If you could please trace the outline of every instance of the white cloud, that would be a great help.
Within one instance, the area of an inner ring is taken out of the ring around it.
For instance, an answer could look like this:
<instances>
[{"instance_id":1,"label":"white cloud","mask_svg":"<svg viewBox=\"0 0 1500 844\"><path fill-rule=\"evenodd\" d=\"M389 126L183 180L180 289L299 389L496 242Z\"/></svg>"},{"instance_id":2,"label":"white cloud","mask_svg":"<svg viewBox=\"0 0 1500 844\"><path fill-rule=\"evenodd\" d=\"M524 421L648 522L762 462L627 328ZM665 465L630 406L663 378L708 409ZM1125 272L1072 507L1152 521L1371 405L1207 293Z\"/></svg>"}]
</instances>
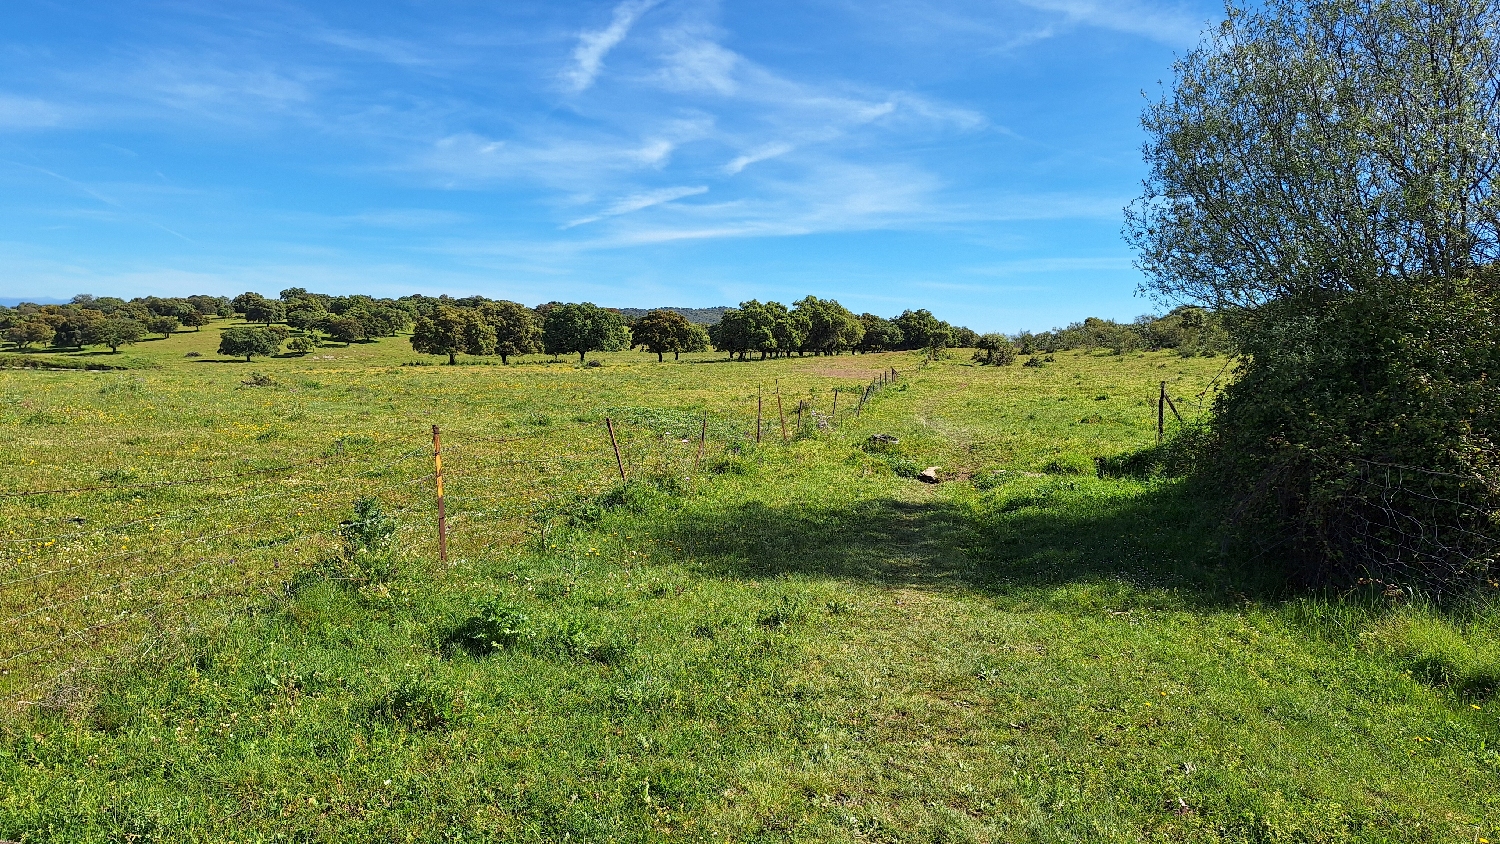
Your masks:
<instances>
[{"instance_id":1,"label":"white cloud","mask_svg":"<svg viewBox=\"0 0 1500 844\"><path fill-rule=\"evenodd\" d=\"M660 205L690 196L700 195L709 192L708 186L684 187L667 188L636 194L619 200L598 214L572 221L563 226L564 229L598 221L605 218L623 215Z\"/></svg>"},{"instance_id":2,"label":"white cloud","mask_svg":"<svg viewBox=\"0 0 1500 844\"><path fill-rule=\"evenodd\" d=\"M0 130L29 129L37 129L55 126L62 122L63 113L61 108L45 101L38 99L0 94Z\"/></svg>"},{"instance_id":3,"label":"white cloud","mask_svg":"<svg viewBox=\"0 0 1500 844\"><path fill-rule=\"evenodd\" d=\"M670 90L686 92L705 92L728 96L740 89L734 74L743 64L741 56L692 30L675 32L671 37L673 44L671 55L656 76L657 82Z\"/></svg>"},{"instance_id":4,"label":"white cloud","mask_svg":"<svg viewBox=\"0 0 1500 844\"><path fill-rule=\"evenodd\" d=\"M573 65L564 72L563 77L570 90L576 93L587 89L593 84L602 68L603 61L607 54L625 38L640 16L660 1L658 0L626 0L616 5L610 25L601 30L583 32L579 37L579 41L573 53Z\"/></svg>"},{"instance_id":5,"label":"white cloud","mask_svg":"<svg viewBox=\"0 0 1500 844\"><path fill-rule=\"evenodd\" d=\"M1068 21L1142 36L1175 46L1186 45L1196 42L1207 22L1180 8L1164 8L1158 4L1144 4L1129 0L1018 0L1023 5L1040 10L1061 13Z\"/></svg>"},{"instance_id":6,"label":"white cloud","mask_svg":"<svg viewBox=\"0 0 1500 844\"><path fill-rule=\"evenodd\" d=\"M735 158L725 165L724 171L732 175L740 173L749 165L781 156L792 151L795 147L790 144L777 142L765 145Z\"/></svg>"}]
</instances>

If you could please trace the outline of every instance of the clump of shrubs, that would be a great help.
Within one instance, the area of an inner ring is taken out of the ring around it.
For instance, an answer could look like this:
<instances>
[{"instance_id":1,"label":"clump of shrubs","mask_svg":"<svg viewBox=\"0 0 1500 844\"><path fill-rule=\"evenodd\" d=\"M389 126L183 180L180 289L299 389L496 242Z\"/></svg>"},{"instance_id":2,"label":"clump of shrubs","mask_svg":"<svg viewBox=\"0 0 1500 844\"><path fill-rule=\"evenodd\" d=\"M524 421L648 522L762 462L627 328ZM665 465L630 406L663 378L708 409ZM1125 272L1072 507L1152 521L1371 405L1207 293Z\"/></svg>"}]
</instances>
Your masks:
<instances>
[{"instance_id":1,"label":"clump of shrubs","mask_svg":"<svg viewBox=\"0 0 1500 844\"><path fill-rule=\"evenodd\" d=\"M1015 345L1002 334L994 333L988 333L979 337L976 343L976 351L972 359L982 365L992 365L1007 366L1013 364L1017 358L1017 351Z\"/></svg>"}]
</instances>

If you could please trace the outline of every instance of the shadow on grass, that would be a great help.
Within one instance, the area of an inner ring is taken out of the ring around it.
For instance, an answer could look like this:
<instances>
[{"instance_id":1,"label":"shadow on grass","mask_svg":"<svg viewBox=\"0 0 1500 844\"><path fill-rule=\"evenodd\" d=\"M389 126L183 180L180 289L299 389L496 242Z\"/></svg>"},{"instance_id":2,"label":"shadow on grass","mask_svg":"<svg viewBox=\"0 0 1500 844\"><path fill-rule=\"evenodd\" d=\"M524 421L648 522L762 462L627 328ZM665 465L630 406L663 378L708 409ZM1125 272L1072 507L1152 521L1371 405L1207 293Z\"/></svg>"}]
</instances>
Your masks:
<instances>
[{"instance_id":1,"label":"shadow on grass","mask_svg":"<svg viewBox=\"0 0 1500 844\"><path fill-rule=\"evenodd\" d=\"M1200 608L1221 607L1253 597L1270 597L1277 589L1274 573L1248 571L1227 564L1214 515L1186 483L1162 484L1132 496L1103 496L1075 490L1065 480L1026 495L958 503L934 498L927 500L875 499L848 505L774 507L755 501L695 513L667 530L667 538L691 552L705 567L731 576L764 577L787 574L923 589L962 589L1018 597L1081 582L1154 593L1171 592L1179 603Z\"/></svg>"}]
</instances>

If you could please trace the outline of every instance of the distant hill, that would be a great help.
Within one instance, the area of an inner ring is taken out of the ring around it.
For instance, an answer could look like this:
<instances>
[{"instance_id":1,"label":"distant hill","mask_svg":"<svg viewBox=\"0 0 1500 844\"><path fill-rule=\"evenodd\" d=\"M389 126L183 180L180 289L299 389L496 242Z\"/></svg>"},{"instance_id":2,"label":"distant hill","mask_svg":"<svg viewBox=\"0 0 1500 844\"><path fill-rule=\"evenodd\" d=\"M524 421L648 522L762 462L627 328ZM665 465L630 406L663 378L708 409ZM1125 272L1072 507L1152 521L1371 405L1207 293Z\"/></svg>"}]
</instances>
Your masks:
<instances>
[{"instance_id":1,"label":"distant hill","mask_svg":"<svg viewBox=\"0 0 1500 844\"><path fill-rule=\"evenodd\" d=\"M718 307L700 308L664 307L658 309L673 311L682 315L690 322L705 325L711 325L720 321L724 312L728 310L730 306L716 306ZM617 310L628 318L634 320L644 315L653 309L632 308L618 308Z\"/></svg>"}]
</instances>

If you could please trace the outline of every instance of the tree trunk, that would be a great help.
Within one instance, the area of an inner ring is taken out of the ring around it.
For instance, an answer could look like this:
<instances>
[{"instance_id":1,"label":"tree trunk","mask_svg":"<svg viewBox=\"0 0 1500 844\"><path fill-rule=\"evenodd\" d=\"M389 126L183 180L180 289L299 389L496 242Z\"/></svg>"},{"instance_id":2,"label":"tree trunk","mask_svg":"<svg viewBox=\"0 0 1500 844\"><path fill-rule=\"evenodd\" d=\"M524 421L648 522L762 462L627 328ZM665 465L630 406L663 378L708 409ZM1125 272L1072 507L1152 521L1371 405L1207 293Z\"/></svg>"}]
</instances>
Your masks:
<instances>
[{"instance_id":1,"label":"tree trunk","mask_svg":"<svg viewBox=\"0 0 1500 844\"><path fill-rule=\"evenodd\" d=\"M674 360L680 360L680 351L674 351Z\"/></svg>"},{"instance_id":2,"label":"tree trunk","mask_svg":"<svg viewBox=\"0 0 1500 844\"><path fill-rule=\"evenodd\" d=\"M449 358L449 365L456 365L456 353L452 351L448 352ZM347 343L346 346L347 349Z\"/></svg>"},{"instance_id":3,"label":"tree trunk","mask_svg":"<svg viewBox=\"0 0 1500 844\"><path fill-rule=\"evenodd\" d=\"M658 356L658 363L663 362L663 353L659 351L657 352Z\"/></svg>"},{"instance_id":4,"label":"tree trunk","mask_svg":"<svg viewBox=\"0 0 1500 844\"><path fill-rule=\"evenodd\" d=\"M505 353L500 353L502 360L502 365L508 365L508 355Z\"/></svg>"},{"instance_id":5,"label":"tree trunk","mask_svg":"<svg viewBox=\"0 0 1500 844\"><path fill-rule=\"evenodd\" d=\"M586 361L586 351L582 350L579 352L580 356L580 365L583 365Z\"/></svg>"}]
</instances>

